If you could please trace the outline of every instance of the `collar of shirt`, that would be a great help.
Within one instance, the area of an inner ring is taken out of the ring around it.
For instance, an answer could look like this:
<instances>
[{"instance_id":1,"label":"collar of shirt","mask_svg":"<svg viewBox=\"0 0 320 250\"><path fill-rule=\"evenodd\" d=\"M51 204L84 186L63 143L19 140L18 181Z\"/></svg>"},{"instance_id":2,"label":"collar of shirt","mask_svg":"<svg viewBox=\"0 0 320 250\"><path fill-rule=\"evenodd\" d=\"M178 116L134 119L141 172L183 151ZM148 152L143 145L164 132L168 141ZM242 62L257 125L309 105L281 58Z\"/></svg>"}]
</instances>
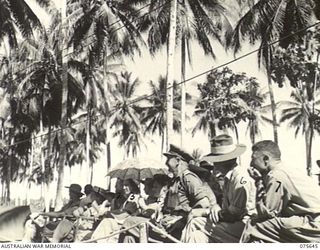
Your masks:
<instances>
[{"instance_id":1,"label":"collar of shirt","mask_svg":"<svg viewBox=\"0 0 320 250\"><path fill-rule=\"evenodd\" d=\"M228 171L226 175L225 176L225 177L229 182L231 178L233 173L235 170L236 169L240 168L239 167L239 165L236 165L235 167Z\"/></svg>"},{"instance_id":2,"label":"collar of shirt","mask_svg":"<svg viewBox=\"0 0 320 250\"><path fill-rule=\"evenodd\" d=\"M228 171L226 175L225 174L225 179L230 180L232 175L233 169L229 171Z\"/></svg>"},{"instance_id":3,"label":"collar of shirt","mask_svg":"<svg viewBox=\"0 0 320 250\"><path fill-rule=\"evenodd\" d=\"M273 174L272 173L274 170L281 169L283 165L281 161L279 161L275 163L272 167L273 168L269 170L265 175L265 176L269 176Z\"/></svg>"}]
</instances>

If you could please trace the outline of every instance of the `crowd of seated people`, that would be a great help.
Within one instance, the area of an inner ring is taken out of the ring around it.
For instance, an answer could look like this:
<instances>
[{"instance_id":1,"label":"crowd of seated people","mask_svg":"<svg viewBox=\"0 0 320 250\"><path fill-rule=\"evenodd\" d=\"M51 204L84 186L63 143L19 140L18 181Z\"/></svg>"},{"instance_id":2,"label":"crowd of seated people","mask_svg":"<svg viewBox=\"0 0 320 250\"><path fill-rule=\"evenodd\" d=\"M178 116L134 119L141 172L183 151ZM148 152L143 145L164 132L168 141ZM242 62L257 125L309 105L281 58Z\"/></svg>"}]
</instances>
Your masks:
<instances>
[{"instance_id":1,"label":"crowd of seated people","mask_svg":"<svg viewBox=\"0 0 320 250\"><path fill-rule=\"evenodd\" d=\"M80 242L84 241L113 243L118 242L134 243L140 241L140 229L137 225L145 222L152 223L155 227L147 227L148 239L152 242L172 242L172 238L187 243L281 242L320 242L320 188L306 176L298 175L281 163L281 153L278 145L271 141L261 141L252 146L252 163L237 165L237 158L245 152L247 146L240 144L235 145L229 135L219 135L211 140L211 153L201 159L198 163L185 151L172 145L169 151L164 154L171 176L159 175L140 181L129 179L125 180L117 179L114 193L95 186L87 185L82 193L80 184L72 184L69 188L69 202L58 212L32 214L26 224L24 241L33 242L47 241L52 242ZM61 219L47 222L44 217Z\"/></svg>"}]
</instances>

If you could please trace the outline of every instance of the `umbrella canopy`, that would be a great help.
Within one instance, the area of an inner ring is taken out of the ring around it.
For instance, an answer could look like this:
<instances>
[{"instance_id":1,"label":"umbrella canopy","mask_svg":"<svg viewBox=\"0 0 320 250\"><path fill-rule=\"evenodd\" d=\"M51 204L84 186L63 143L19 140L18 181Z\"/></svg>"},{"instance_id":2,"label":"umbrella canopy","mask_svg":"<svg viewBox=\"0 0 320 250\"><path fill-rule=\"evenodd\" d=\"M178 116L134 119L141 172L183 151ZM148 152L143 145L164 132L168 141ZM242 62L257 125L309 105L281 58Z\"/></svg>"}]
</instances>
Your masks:
<instances>
[{"instance_id":1,"label":"umbrella canopy","mask_svg":"<svg viewBox=\"0 0 320 250\"><path fill-rule=\"evenodd\" d=\"M121 162L114 167L107 175L111 177L112 178L118 178L124 180L128 179L139 180L139 181L148 178L152 178L156 175L168 175L169 171L166 165L158 161L151 159L139 159L135 158L133 159L128 159Z\"/></svg>"}]
</instances>

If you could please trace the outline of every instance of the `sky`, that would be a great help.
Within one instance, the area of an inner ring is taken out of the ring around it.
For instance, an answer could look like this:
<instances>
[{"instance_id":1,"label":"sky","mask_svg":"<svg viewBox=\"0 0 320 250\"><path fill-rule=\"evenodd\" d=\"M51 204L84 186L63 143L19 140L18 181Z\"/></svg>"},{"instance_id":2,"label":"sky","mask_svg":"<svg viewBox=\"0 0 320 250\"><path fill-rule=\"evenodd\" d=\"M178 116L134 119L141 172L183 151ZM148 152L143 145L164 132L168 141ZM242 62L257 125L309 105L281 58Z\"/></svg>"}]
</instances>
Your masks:
<instances>
[{"instance_id":1,"label":"sky","mask_svg":"<svg viewBox=\"0 0 320 250\"><path fill-rule=\"evenodd\" d=\"M141 95L149 93L146 84L151 80L156 81L160 74L166 75L166 49L162 50L153 57L149 55L147 49L143 49L142 57L135 57L133 61L126 58L124 62L128 71L133 73L134 76L139 78L142 84L137 94ZM299 135L296 139L294 136L294 131L288 128L286 124L282 124L279 128L279 144L282 151L282 158L284 162L294 169L304 174L306 173L305 168L306 164L304 136ZM220 44L215 44L216 60L204 55L202 51L197 44L192 43L193 57L192 67L188 66L186 79L204 72L234 59L233 53L227 52ZM268 91L266 75L263 69L259 69L257 62L257 54L255 53L227 66L237 73L244 72L250 77L256 77L260 83L261 87ZM188 131L185 145L182 145L185 150L189 152L198 148L201 150L203 155L210 153L210 147L207 135L199 131L193 138L190 131L196 123L196 119L192 117L194 107L189 106L187 112L191 119L187 120L187 129ZM151 135L145 142L145 147L142 147L138 157L141 156L161 161L160 148L160 138ZM94 184L102 187L106 187L106 176L107 172L105 155L102 155L100 159L94 166L94 176L93 180ZM249 166L251 154L251 143L249 137L245 133L247 124L241 123L239 127L240 143L247 145L247 150L241 158L241 164L245 167ZM88 178L83 170L81 173L79 166L65 172L65 185L75 182L85 186ZM123 160L123 150L117 146L118 139L116 138L111 141L112 163L112 168ZM287 100L292 89L288 87L279 88L274 84L275 97L276 101ZM193 95L198 95L197 84L205 81L205 75L186 83L187 88L187 92ZM313 154L313 167L314 173L319 172L317 167L315 161L320 158L319 148L320 144L319 136L317 134L314 139ZM273 133L271 125L262 126L262 136L258 139L273 139ZM45 25L48 25L49 21L46 14L35 5L32 0L28 0L31 6L41 17ZM180 56L178 51L175 55L175 78L179 83L180 79ZM255 49L256 47L245 44L241 52L236 55L238 57ZM177 145L181 144L179 134L175 134L172 142ZM55 0L57 7L61 6L61 0ZM230 133L233 137L235 141L234 134ZM266 104L270 103L268 98Z\"/></svg>"}]
</instances>

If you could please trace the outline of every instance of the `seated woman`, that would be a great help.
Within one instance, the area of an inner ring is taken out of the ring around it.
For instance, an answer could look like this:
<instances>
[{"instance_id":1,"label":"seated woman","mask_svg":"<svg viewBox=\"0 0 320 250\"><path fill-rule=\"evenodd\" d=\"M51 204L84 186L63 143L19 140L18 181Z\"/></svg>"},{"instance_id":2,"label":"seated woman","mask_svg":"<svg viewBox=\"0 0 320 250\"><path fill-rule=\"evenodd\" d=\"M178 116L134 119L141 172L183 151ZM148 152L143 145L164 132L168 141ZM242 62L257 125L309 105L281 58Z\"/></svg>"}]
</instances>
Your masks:
<instances>
[{"instance_id":1,"label":"seated woman","mask_svg":"<svg viewBox=\"0 0 320 250\"><path fill-rule=\"evenodd\" d=\"M114 193L109 192L99 187L94 186L92 191L86 198L85 204L74 212L75 216L78 217L76 224L75 243L83 240L90 239L94 229L98 226L99 222L100 222L99 217L109 211L110 209L111 202L114 196Z\"/></svg>"},{"instance_id":2,"label":"seated woman","mask_svg":"<svg viewBox=\"0 0 320 250\"><path fill-rule=\"evenodd\" d=\"M91 238L99 242L108 242L110 243L118 241L118 235L105 239L104 237L108 236L113 232L120 230L122 224L129 216L139 214L139 203L140 193L138 185L132 180L128 179L123 182L123 195L126 199L121 208L112 211L108 211L104 216L107 217L102 220L93 233Z\"/></svg>"},{"instance_id":3,"label":"seated woman","mask_svg":"<svg viewBox=\"0 0 320 250\"><path fill-rule=\"evenodd\" d=\"M148 195L147 199L140 198L139 201L140 210L140 214L136 216L132 216L125 220L123 224L123 228L128 228L140 223L147 222L152 218L160 211L164 201L166 195L167 187L169 180L167 176L160 175L156 175L153 179L149 179L145 180L144 185L144 190L147 196ZM138 227L133 227L135 228L130 229L125 233L121 234L119 241L121 242L130 243L139 242L139 231Z\"/></svg>"}]
</instances>

